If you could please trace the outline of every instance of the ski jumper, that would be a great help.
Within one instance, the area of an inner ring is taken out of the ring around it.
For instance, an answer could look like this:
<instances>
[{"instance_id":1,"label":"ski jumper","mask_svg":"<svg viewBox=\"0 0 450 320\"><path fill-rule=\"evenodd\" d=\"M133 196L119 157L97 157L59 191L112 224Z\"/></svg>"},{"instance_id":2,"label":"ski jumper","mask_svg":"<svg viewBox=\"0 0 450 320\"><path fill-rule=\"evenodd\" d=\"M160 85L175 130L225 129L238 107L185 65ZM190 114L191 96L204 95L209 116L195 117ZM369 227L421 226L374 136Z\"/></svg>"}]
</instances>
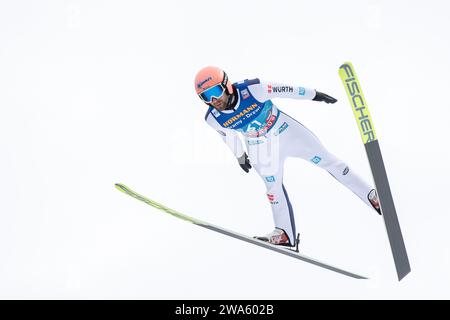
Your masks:
<instances>
[{"instance_id":1,"label":"ski jumper","mask_svg":"<svg viewBox=\"0 0 450 320\"><path fill-rule=\"evenodd\" d=\"M348 165L327 150L313 133L300 123L281 111L270 99L275 98L287 98L305 100L312 100L316 94L315 89L270 82L262 82L258 79L241 81L233 84L236 101L232 110L219 111L210 106L205 117L206 122L220 134L227 145L237 158L245 152L237 133L238 131L244 136L249 158L252 165L261 177L266 186L268 199L271 205L275 227L284 230L290 239L291 244L294 244L296 232L294 214L286 189L283 184L283 168L286 157L299 157L324 169L365 202L369 207L373 208L368 199L369 192L373 189L355 173L350 169Z\"/></svg>"}]
</instances>

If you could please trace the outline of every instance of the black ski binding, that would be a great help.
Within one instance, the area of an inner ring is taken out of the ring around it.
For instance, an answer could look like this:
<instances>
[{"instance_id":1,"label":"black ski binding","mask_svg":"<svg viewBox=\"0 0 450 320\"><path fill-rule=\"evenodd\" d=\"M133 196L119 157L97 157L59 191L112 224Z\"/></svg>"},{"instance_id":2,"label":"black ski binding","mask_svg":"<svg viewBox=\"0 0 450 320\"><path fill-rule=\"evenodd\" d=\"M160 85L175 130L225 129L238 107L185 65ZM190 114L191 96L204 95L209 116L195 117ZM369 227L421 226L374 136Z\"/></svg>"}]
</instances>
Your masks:
<instances>
[{"instance_id":1,"label":"black ski binding","mask_svg":"<svg viewBox=\"0 0 450 320\"><path fill-rule=\"evenodd\" d=\"M299 253L299 247L300 239L300 235L298 232L295 242L295 249L293 248L288 248L288 250L298 253Z\"/></svg>"}]
</instances>

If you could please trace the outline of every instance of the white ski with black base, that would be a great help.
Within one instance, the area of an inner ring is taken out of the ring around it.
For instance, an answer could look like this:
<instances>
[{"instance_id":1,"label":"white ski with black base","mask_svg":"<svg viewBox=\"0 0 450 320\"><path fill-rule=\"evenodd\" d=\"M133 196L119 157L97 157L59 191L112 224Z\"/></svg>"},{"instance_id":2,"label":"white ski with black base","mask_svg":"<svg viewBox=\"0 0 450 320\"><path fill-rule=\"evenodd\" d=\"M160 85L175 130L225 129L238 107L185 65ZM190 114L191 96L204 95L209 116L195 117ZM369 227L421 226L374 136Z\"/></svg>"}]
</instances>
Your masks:
<instances>
[{"instance_id":1,"label":"white ski with black base","mask_svg":"<svg viewBox=\"0 0 450 320\"><path fill-rule=\"evenodd\" d=\"M118 183L114 186L122 192L143 202L178 218L202 227L228 236L237 239L283 254L309 263L353 278L360 279L369 279L367 278L330 265L304 255L298 253L298 238L297 241L297 250L293 250L286 247L282 247L270 244L266 242L219 227L183 214L164 206L141 195L135 192L123 184Z\"/></svg>"}]
</instances>

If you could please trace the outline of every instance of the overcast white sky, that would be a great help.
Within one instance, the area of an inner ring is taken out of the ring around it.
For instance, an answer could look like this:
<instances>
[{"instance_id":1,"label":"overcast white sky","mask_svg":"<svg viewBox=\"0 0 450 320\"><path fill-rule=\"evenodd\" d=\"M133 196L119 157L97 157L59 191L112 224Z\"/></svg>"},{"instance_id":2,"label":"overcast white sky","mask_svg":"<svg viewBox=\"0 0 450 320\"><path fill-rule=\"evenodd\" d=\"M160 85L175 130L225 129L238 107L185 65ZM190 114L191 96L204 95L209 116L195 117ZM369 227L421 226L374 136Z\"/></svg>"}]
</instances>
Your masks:
<instances>
[{"instance_id":1,"label":"overcast white sky","mask_svg":"<svg viewBox=\"0 0 450 320\"><path fill-rule=\"evenodd\" d=\"M0 298L51 299L373 299L450 298L450 218L447 206L450 155L448 144L450 49L450 5L443 1L180 1L71 1L1 1L0 7ZM193 79L197 69L210 64L224 68L234 82L253 77L316 88L340 100L333 105L308 101L274 100L278 107L311 129L331 151L343 159L368 180L370 171L353 115L338 75L339 65L352 60L358 74L375 124L413 271L399 284L382 219L326 173L299 159L287 160L284 181L294 207L303 253L367 276L370 280L354 280L177 220L118 192L113 183L121 181L142 194L184 213L248 235L265 234L273 229L272 218L264 187L255 171L245 175L217 134L202 120L206 109L193 90Z\"/></svg>"}]
</instances>

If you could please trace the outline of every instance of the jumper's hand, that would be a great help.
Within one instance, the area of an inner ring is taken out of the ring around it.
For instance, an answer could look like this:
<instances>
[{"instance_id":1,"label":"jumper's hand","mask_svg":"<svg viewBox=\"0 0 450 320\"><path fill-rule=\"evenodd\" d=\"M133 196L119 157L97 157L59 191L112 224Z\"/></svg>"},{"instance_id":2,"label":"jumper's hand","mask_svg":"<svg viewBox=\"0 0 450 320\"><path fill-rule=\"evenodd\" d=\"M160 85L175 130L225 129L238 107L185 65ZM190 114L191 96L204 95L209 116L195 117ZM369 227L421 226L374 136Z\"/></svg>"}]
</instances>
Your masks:
<instances>
[{"instance_id":1,"label":"jumper's hand","mask_svg":"<svg viewBox=\"0 0 450 320\"><path fill-rule=\"evenodd\" d=\"M311 100L318 101L322 101L328 103L334 103L338 100L326 94L322 93L318 91L316 91L316 96Z\"/></svg>"},{"instance_id":2,"label":"jumper's hand","mask_svg":"<svg viewBox=\"0 0 450 320\"><path fill-rule=\"evenodd\" d=\"M241 157L237 158L239 164L244 171L248 173L249 171L252 167L248 158L247 154L244 151L244 153Z\"/></svg>"}]
</instances>

